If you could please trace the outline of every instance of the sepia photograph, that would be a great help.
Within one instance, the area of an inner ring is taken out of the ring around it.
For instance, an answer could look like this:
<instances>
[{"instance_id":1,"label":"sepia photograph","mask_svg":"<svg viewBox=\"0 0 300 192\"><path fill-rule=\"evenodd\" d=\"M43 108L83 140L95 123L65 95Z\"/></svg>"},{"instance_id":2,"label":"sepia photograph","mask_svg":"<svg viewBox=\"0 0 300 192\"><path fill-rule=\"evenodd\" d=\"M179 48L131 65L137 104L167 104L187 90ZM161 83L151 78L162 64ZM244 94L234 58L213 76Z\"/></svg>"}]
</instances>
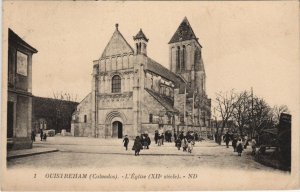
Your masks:
<instances>
[{"instance_id":1,"label":"sepia photograph","mask_svg":"<svg viewBox=\"0 0 300 192\"><path fill-rule=\"evenodd\" d=\"M1 141L1 191L57 191L158 191L223 190L282 190L299 189L299 143L299 93L299 1L246 1L111 1L2 1L2 42Z\"/></svg>"}]
</instances>

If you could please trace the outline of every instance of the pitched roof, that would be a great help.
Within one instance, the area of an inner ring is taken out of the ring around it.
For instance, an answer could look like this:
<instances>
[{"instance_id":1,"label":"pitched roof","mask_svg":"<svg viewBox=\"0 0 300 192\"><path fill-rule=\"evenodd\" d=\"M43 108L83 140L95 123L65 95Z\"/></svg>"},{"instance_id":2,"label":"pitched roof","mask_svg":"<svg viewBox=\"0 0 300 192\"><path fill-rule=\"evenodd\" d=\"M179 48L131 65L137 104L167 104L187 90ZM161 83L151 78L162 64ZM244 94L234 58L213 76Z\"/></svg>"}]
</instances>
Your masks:
<instances>
[{"instance_id":1,"label":"pitched roof","mask_svg":"<svg viewBox=\"0 0 300 192\"><path fill-rule=\"evenodd\" d=\"M12 30L10 28L8 29L9 33L9 41L15 41L17 43L22 45L32 52L35 53L39 52L33 47L26 42L20 37Z\"/></svg>"},{"instance_id":2,"label":"pitched roof","mask_svg":"<svg viewBox=\"0 0 300 192\"><path fill-rule=\"evenodd\" d=\"M153 91L149 89L145 88L145 90L165 108L167 111L178 112L178 110L177 109L173 107L173 104L171 100L166 98L159 94L154 91Z\"/></svg>"},{"instance_id":3,"label":"pitched roof","mask_svg":"<svg viewBox=\"0 0 300 192\"><path fill-rule=\"evenodd\" d=\"M146 37L141 28L140 30L137 34L137 35L133 37L134 40L139 39L144 39L147 43L149 39Z\"/></svg>"},{"instance_id":4,"label":"pitched roof","mask_svg":"<svg viewBox=\"0 0 300 192\"><path fill-rule=\"evenodd\" d=\"M171 71L160 64L149 57L147 57L147 64L144 69L146 71L150 71L171 81L174 82L175 86L175 88L179 88L179 93L181 94L185 92L185 88L189 88L188 87L184 81L177 75Z\"/></svg>"},{"instance_id":5,"label":"pitched roof","mask_svg":"<svg viewBox=\"0 0 300 192\"><path fill-rule=\"evenodd\" d=\"M169 44L182 41L194 39L198 41L198 39L194 33L193 30L190 25L186 17L185 17L177 29L173 36L169 42Z\"/></svg>"},{"instance_id":6,"label":"pitched roof","mask_svg":"<svg viewBox=\"0 0 300 192\"><path fill-rule=\"evenodd\" d=\"M116 28L110 40L104 50L101 56L101 58L104 58L108 56L117 55L127 53L134 53L134 51L133 49L125 39L118 29L118 25L116 23Z\"/></svg>"}]
</instances>

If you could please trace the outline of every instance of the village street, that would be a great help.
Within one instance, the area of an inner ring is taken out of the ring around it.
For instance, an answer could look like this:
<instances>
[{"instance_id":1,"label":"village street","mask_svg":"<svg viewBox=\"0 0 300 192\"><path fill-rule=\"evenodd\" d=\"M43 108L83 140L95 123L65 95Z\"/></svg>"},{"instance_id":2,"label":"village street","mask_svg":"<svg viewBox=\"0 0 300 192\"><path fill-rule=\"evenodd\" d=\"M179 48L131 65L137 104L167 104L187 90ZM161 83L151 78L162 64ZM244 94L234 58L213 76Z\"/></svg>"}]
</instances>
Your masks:
<instances>
[{"instance_id":1,"label":"village street","mask_svg":"<svg viewBox=\"0 0 300 192\"><path fill-rule=\"evenodd\" d=\"M9 158L7 165L10 176L22 182L28 177L33 179L32 182L45 182L45 186L54 186L65 182L65 190L70 190L70 186L77 190L79 189L84 190L91 185L95 187L99 187L103 190L110 190L112 185L119 190L123 190L128 185L128 181L134 182L130 189L153 190L161 190L163 185L170 190L186 190L188 184L191 189L197 190L202 189L212 190L235 189L246 186L252 189L262 189L266 184L274 187L283 188L285 187L279 183L283 182L287 183L290 179L290 173L262 165L254 160L250 154L251 150L249 147L244 151L241 157L234 153L232 147L227 148L224 144L220 146L212 141L207 141L197 142L191 154L177 149L173 143L166 143L162 146L158 146L152 141L149 150L142 150L139 156L134 156L134 151L130 150L133 144L133 140L130 140L128 152L123 146L121 139L105 139L81 137L68 137L57 136L53 137L48 137L47 142L35 141L33 148L57 149L60 151L10 159ZM38 187L43 190L43 185ZM108 181L111 185L105 185ZM21 177L25 174L26 177Z\"/></svg>"},{"instance_id":2,"label":"village street","mask_svg":"<svg viewBox=\"0 0 300 192\"><path fill-rule=\"evenodd\" d=\"M232 147L227 148L224 144L221 147L212 141L207 141L197 142L191 154L177 149L173 143L166 143L162 146L156 146L153 140L149 150L142 150L139 156L134 156L134 151L130 150L134 142L130 139L128 151L123 147L121 139L105 139L78 137L57 137L48 137L47 141L39 141L37 136L37 141L34 143L33 148L44 147L53 148L57 148L59 152L48 153L13 159L8 161L8 169L27 168L42 168L46 167L57 168L98 168L113 167L121 165L124 167L156 167L175 168L196 167L221 168L243 170L258 170L272 172L279 174L285 174L285 172L268 167L254 161L250 153L251 150L249 146L243 153L241 158L234 153Z\"/></svg>"}]
</instances>

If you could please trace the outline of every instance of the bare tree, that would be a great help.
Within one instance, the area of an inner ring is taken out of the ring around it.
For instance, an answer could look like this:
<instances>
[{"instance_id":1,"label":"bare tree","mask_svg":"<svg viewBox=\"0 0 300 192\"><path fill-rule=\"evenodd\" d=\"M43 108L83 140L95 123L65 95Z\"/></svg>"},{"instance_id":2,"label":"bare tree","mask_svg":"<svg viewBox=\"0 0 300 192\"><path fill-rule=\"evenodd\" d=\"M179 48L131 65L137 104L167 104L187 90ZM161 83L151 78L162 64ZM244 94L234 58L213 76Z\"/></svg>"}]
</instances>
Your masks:
<instances>
[{"instance_id":1,"label":"bare tree","mask_svg":"<svg viewBox=\"0 0 300 192\"><path fill-rule=\"evenodd\" d=\"M250 132L249 132L251 137L254 137L255 134L260 134L263 129L270 128L271 124L270 124L272 116L272 112L271 109L267 103L263 99L256 97L254 98L253 99L253 107L251 110L251 114L248 115L251 117L251 127Z\"/></svg>"},{"instance_id":2,"label":"bare tree","mask_svg":"<svg viewBox=\"0 0 300 192\"><path fill-rule=\"evenodd\" d=\"M251 105L251 94L246 91L244 91L237 95L237 99L235 103L234 104L234 108L232 116L234 121L235 126L238 128L240 135L243 135L245 131L246 128L249 127L250 120L249 113L250 115Z\"/></svg>"},{"instance_id":3,"label":"bare tree","mask_svg":"<svg viewBox=\"0 0 300 192\"><path fill-rule=\"evenodd\" d=\"M216 109L220 114L221 119L222 119L221 129L220 133L219 130L217 134L218 136L218 143L221 144L221 136L223 133L225 127L228 123L228 122L233 116L233 112L235 108L235 104L240 98L236 95L232 89L229 93L227 92L224 93L220 92L216 94L216 100L217 104Z\"/></svg>"}]
</instances>

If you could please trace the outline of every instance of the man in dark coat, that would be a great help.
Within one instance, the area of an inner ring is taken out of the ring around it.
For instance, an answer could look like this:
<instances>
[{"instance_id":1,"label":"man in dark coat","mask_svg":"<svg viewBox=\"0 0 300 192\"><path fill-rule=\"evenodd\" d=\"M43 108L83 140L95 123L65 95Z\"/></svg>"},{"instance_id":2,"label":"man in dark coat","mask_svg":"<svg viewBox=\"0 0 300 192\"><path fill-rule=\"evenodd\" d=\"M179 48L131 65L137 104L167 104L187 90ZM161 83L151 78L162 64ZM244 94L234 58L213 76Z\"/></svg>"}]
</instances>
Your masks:
<instances>
[{"instance_id":1,"label":"man in dark coat","mask_svg":"<svg viewBox=\"0 0 300 192\"><path fill-rule=\"evenodd\" d=\"M227 149L229 147L229 143L231 136L227 131L223 138L226 144Z\"/></svg>"},{"instance_id":2,"label":"man in dark coat","mask_svg":"<svg viewBox=\"0 0 300 192\"><path fill-rule=\"evenodd\" d=\"M142 151L143 147L141 143L141 140L139 136L136 136L136 138L134 142L133 148L132 148L135 152L135 156L138 156L141 149Z\"/></svg>"},{"instance_id":3,"label":"man in dark coat","mask_svg":"<svg viewBox=\"0 0 300 192\"><path fill-rule=\"evenodd\" d=\"M43 139L43 135L44 137L43 131L44 130L40 129L40 136L41 142Z\"/></svg>"},{"instance_id":4,"label":"man in dark coat","mask_svg":"<svg viewBox=\"0 0 300 192\"><path fill-rule=\"evenodd\" d=\"M163 145L165 137L163 132L161 135L161 144Z\"/></svg>"},{"instance_id":5,"label":"man in dark coat","mask_svg":"<svg viewBox=\"0 0 300 192\"><path fill-rule=\"evenodd\" d=\"M177 139L177 135L175 131L174 133L174 139L175 143Z\"/></svg>"},{"instance_id":6,"label":"man in dark coat","mask_svg":"<svg viewBox=\"0 0 300 192\"><path fill-rule=\"evenodd\" d=\"M126 149L127 151L128 149L129 140L127 135L125 135L125 138L123 140L124 146Z\"/></svg>"},{"instance_id":7,"label":"man in dark coat","mask_svg":"<svg viewBox=\"0 0 300 192\"><path fill-rule=\"evenodd\" d=\"M157 130L155 132L154 141L155 139L155 144L157 144L159 137L158 139L159 135L159 134Z\"/></svg>"},{"instance_id":8,"label":"man in dark coat","mask_svg":"<svg viewBox=\"0 0 300 192\"><path fill-rule=\"evenodd\" d=\"M151 140L149 136L147 135L146 134L146 139L148 146L147 144L147 149L149 149L149 145L151 144Z\"/></svg>"}]
</instances>

